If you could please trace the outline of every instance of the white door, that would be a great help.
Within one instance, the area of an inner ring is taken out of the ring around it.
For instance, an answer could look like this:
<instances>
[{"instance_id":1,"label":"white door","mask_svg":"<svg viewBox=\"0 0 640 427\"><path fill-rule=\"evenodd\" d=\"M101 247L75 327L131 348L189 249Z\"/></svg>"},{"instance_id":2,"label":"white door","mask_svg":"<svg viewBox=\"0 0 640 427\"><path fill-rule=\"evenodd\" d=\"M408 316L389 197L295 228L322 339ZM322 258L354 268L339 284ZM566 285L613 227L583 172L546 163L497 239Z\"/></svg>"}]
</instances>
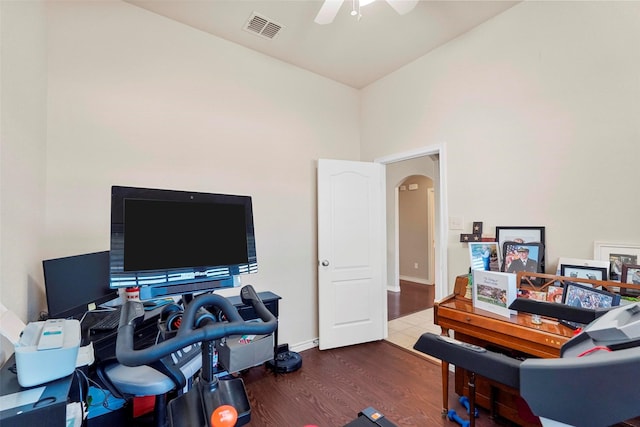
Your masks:
<instances>
[{"instance_id":1,"label":"white door","mask_svg":"<svg viewBox=\"0 0 640 427\"><path fill-rule=\"evenodd\" d=\"M318 252L319 346L321 350L383 339L387 336L386 268L385 201L385 170L383 164L321 159L318 163Z\"/></svg>"}]
</instances>

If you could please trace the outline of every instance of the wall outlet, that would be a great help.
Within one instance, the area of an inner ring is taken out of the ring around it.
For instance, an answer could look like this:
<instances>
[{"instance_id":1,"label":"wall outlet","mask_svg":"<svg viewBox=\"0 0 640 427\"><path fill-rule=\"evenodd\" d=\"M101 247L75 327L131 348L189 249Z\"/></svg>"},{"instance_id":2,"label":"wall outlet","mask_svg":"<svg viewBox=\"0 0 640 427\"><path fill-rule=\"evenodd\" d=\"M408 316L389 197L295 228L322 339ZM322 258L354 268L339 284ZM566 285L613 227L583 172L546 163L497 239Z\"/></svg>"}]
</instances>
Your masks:
<instances>
[{"instance_id":1,"label":"wall outlet","mask_svg":"<svg viewBox=\"0 0 640 427\"><path fill-rule=\"evenodd\" d=\"M414 264L414 269L418 269L419 267L419 265L416 261Z\"/></svg>"}]
</instances>

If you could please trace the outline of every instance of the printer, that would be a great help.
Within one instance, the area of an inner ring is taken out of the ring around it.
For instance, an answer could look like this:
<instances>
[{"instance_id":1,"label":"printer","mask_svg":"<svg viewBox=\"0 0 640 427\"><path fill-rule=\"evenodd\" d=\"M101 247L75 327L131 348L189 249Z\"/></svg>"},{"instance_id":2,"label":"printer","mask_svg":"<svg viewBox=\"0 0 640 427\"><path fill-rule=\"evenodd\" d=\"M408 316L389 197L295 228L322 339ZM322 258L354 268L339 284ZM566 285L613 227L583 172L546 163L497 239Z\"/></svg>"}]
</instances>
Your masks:
<instances>
[{"instance_id":1,"label":"printer","mask_svg":"<svg viewBox=\"0 0 640 427\"><path fill-rule=\"evenodd\" d=\"M23 330L19 340L15 345L15 358L18 381L21 387L31 387L65 377L73 373L75 369L80 344L81 330L79 321L74 319L48 319L50 320L29 323Z\"/></svg>"}]
</instances>

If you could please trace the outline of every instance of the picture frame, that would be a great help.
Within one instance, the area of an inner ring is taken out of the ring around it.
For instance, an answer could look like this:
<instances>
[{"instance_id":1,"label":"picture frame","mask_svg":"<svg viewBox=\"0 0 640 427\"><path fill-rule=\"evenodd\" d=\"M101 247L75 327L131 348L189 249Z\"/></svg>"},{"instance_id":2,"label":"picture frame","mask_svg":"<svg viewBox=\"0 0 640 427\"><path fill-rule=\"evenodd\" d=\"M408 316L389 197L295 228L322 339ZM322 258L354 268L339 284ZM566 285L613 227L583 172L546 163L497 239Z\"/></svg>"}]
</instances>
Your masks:
<instances>
[{"instance_id":1,"label":"picture frame","mask_svg":"<svg viewBox=\"0 0 640 427\"><path fill-rule=\"evenodd\" d=\"M561 265L569 265L584 266L605 268L607 271L606 277L609 278L609 269L610 265L609 261L585 259L572 258L560 257L558 263L556 271L556 275L561 275ZM603 280L608 280L607 278Z\"/></svg>"},{"instance_id":2,"label":"picture frame","mask_svg":"<svg viewBox=\"0 0 640 427\"><path fill-rule=\"evenodd\" d=\"M578 278L603 281L607 280L608 268L589 266L580 265L560 264L560 275L564 277Z\"/></svg>"},{"instance_id":3,"label":"picture frame","mask_svg":"<svg viewBox=\"0 0 640 427\"><path fill-rule=\"evenodd\" d=\"M622 269L621 282L628 284L635 284L640 285L640 265L634 264L623 264Z\"/></svg>"},{"instance_id":4,"label":"picture frame","mask_svg":"<svg viewBox=\"0 0 640 427\"><path fill-rule=\"evenodd\" d=\"M500 271L501 263L500 250L497 242L468 242L469 249L471 269L474 270Z\"/></svg>"},{"instance_id":5,"label":"picture frame","mask_svg":"<svg viewBox=\"0 0 640 427\"><path fill-rule=\"evenodd\" d=\"M517 314L515 310L509 309L509 307L517 297L517 292L516 275L509 273L480 270L472 270L473 280L472 301L474 307L480 309L508 318L513 314Z\"/></svg>"},{"instance_id":6,"label":"picture frame","mask_svg":"<svg viewBox=\"0 0 640 427\"><path fill-rule=\"evenodd\" d=\"M572 282L566 282L564 287L563 302L566 305L591 309L611 308L611 307L620 305L620 295L614 293L599 289L592 288L584 285Z\"/></svg>"},{"instance_id":7,"label":"picture frame","mask_svg":"<svg viewBox=\"0 0 640 427\"><path fill-rule=\"evenodd\" d=\"M537 242L542 244L544 249L545 245L545 226L495 226L495 236L500 248L503 248L505 242L510 241L522 243L528 243ZM540 272L545 272L545 261L544 250L539 260L540 266Z\"/></svg>"},{"instance_id":8,"label":"picture frame","mask_svg":"<svg viewBox=\"0 0 640 427\"><path fill-rule=\"evenodd\" d=\"M629 284L640 285L640 265L636 264L623 264L622 268L621 279L621 283ZM630 289L621 287L620 291L621 295L626 296L632 296L636 297L640 295L640 291L636 289Z\"/></svg>"},{"instance_id":9,"label":"picture frame","mask_svg":"<svg viewBox=\"0 0 640 427\"><path fill-rule=\"evenodd\" d=\"M565 282L563 297L562 301L565 305L595 310L596 309L608 308L620 305L620 295L603 290L597 289L576 283L572 282ZM560 323L564 324L574 329L580 328L584 325L578 323L561 320Z\"/></svg>"},{"instance_id":10,"label":"picture frame","mask_svg":"<svg viewBox=\"0 0 640 427\"><path fill-rule=\"evenodd\" d=\"M640 244L620 243L614 243L599 241L594 241L594 259L607 261L610 263L609 276L609 280L614 281L620 281L622 273L622 265L627 264L636 265L640 264Z\"/></svg>"},{"instance_id":11,"label":"picture frame","mask_svg":"<svg viewBox=\"0 0 640 427\"><path fill-rule=\"evenodd\" d=\"M536 242L522 243L515 241L505 241L502 247L502 266L501 271L508 273L516 273L523 270L533 272L542 272L542 259L544 252L544 247L542 243ZM522 256L518 254L526 252L527 256ZM526 259L526 265L520 260Z\"/></svg>"}]
</instances>

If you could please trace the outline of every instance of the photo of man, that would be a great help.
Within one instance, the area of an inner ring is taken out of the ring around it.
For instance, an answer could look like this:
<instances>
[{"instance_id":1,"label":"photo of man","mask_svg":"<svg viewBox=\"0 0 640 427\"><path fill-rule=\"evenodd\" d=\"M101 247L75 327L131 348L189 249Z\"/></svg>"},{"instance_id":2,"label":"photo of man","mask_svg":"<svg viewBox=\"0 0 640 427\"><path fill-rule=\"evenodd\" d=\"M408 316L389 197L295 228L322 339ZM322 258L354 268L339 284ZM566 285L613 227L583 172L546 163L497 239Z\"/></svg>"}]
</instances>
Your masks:
<instances>
[{"instance_id":1,"label":"photo of man","mask_svg":"<svg viewBox=\"0 0 640 427\"><path fill-rule=\"evenodd\" d=\"M509 273L516 273L520 271L534 272L538 272L538 264L536 260L529 257L530 249L526 246L520 246L516 248L517 255L517 259L512 260L508 267L506 271Z\"/></svg>"},{"instance_id":2,"label":"photo of man","mask_svg":"<svg viewBox=\"0 0 640 427\"><path fill-rule=\"evenodd\" d=\"M498 252L499 248L497 242L469 242L470 261L472 270L499 271L500 269L500 262Z\"/></svg>"}]
</instances>

